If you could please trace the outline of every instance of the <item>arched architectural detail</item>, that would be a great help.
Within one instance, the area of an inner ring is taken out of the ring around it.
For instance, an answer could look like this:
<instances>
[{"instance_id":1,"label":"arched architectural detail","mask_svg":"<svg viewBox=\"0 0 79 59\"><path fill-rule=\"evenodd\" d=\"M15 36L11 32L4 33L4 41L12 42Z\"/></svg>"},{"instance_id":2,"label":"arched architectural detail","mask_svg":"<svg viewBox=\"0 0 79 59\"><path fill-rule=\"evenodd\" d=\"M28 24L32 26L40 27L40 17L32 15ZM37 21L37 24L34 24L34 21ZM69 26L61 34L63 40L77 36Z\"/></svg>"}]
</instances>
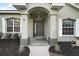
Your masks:
<instances>
[{"instance_id":1,"label":"arched architectural detail","mask_svg":"<svg viewBox=\"0 0 79 59\"><path fill-rule=\"evenodd\" d=\"M75 19L73 18L69 17L62 20L71 20L75 21Z\"/></svg>"},{"instance_id":2,"label":"arched architectural detail","mask_svg":"<svg viewBox=\"0 0 79 59\"><path fill-rule=\"evenodd\" d=\"M46 13L50 13L50 9L47 8L42 6L35 6L30 8L29 7L28 12L31 13L31 11L37 8L42 10L46 12Z\"/></svg>"},{"instance_id":3,"label":"arched architectural detail","mask_svg":"<svg viewBox=\"0 0 79 59\"><path fill-rule=\"evenodd\" d=\"M47 32L43 32L47 30L45 29L46 27L46 23L48 15L50 12L49 10L43 7L36 6L38 7L34 7L28 10L28 12L31 16L32 20L30 20L34 22L32 22L33 24L32 23L33 27L33 37L40 36L44 37L46 33ZM39 30L39 28L40 28L40 29ZM31 29L31 31L32 31L32 30ZM29 32L30 32L30 31L29 30ZM39 32L38 33L38 31L39 31Z\"/></svg>"}]
</instances>

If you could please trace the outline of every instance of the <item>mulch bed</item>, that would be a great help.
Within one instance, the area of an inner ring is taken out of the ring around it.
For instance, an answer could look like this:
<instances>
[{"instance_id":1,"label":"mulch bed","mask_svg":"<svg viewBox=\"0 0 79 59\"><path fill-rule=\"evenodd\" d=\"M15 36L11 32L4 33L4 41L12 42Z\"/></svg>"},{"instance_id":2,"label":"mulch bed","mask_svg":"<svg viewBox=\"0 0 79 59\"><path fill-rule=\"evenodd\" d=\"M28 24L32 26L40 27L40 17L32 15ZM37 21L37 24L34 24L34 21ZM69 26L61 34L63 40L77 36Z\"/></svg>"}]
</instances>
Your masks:
<instances>
[{"instance_id":1,"label":"mulch bed","mask_svg":"<svg viewBox=\"0 0 79 59\"><path fill-rule=\"evenodd\" d=\"M20 53L19 53L20 39L13 39L15 40L11 39L0 39L0 56L29 56L30 50L28 47L24 47L24 50ZM52 56L79 56L79 47L77 46L73 47L72 48L71 43L67 43L63 42L65 43L60 43L58 44L60 48L61 52L55 50L55 46L51 46L49 49L49 54Z\"/></svg>"},{"instance_id":2,"label":"mulch bed","mask_svg":"<svg viewBox=\"0 0 79 59\"><path fill-rule=\"evenodd\" d=\"M50 46L49 49L49 55L52 56L62 56L64 54L60 53L62 52L56 51L55 46Z\"/></svg>"},{"instance_id":3,"label":"mulch bed","mask_svg":"<svg viewBox=\"0 0 79 59\"><path fill-rule=\"evenodd\" d=\"M55 46L51 46L49 49L49 52L50 56L79 56L79 47L77 46L74 47L70 44L72 43L68 43L62 42L64 43L59 43L59 46L61 51L57 51L55 50Z\"/></svg>"},{"instance_id":4,"label":"mulch bed","mask_svg":"<svg viewBox=\"0 0 79 59\"><path fill-rule=\"evenodd\" d=\"M29 56L30 51L28 47L24 48L24 51L20 53L19 52L20 40L21 39L13 39L15 40L11 39L0 39L0 56Z\"/></svg>"}]
</instances>

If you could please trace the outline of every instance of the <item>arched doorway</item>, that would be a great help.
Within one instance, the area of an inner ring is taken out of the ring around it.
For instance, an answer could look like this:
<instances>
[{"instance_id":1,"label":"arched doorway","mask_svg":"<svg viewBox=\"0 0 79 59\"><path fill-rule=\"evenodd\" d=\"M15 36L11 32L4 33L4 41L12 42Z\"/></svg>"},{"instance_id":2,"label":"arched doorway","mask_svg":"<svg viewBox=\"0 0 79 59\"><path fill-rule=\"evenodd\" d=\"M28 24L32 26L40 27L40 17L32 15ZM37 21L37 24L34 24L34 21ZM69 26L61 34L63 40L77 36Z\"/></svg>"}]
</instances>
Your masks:
<instances>
[{"instance_id":1,"label":"arched doorway","mask_svg":"<svg viewBox=\"0 0 79 59\"><path fill-rule=\"evenodd\" d=\"M46 8L40 7L35 7L33 8L28 11L31 16L33 20L33 37L44 37L45 35L45 22L47 18L49 12Z\"/></svg>"}]
</instances>

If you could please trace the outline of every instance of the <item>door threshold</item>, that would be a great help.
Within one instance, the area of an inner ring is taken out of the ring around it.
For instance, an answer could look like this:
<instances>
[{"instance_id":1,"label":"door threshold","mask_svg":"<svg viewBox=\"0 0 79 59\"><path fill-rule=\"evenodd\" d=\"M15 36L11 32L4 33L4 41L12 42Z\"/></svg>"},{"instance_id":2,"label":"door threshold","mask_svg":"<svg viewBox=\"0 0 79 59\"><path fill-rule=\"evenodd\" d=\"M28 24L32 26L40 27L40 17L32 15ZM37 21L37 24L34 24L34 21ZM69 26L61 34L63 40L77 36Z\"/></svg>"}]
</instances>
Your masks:
<instances>
[{"instance_id":1,"label":"door threshold","mask_svg":"<svg viewBox=\"0 0 79 59\"><path fill-rule=\"evenodd\" d=\"M35 36L37 37L33 37L36 38L44 38L44 36Z\"/></svg>"}]
</instances>

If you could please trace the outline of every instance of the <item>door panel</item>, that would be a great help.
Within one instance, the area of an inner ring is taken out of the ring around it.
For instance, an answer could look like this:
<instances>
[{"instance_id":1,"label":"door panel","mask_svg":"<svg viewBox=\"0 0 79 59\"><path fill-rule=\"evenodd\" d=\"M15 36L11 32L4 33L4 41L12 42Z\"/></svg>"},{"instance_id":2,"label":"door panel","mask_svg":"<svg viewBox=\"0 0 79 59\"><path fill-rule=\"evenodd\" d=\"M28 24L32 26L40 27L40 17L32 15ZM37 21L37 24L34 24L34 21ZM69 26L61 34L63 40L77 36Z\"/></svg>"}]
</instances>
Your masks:
<instances>
[{"instance_id":1,"label":"door panel","mask_svg":"<svg viewBox=\"0 0 79 59\"><path fill-rule=\"evenodd\" d=\"M34 22L34 36L44 36L44 22L42 21L38 21Z\"/></svg>"},{"instance_id":2,"label":"door panel","mask_svg":"<svg viewBox=\"0 0 79 59\"><path fill-rule=\"evenodd\" d=\"M44 34L44 26L43 22L37 22L36 25L36 36L43 36Z\"/></svg>"}]
</instances>

